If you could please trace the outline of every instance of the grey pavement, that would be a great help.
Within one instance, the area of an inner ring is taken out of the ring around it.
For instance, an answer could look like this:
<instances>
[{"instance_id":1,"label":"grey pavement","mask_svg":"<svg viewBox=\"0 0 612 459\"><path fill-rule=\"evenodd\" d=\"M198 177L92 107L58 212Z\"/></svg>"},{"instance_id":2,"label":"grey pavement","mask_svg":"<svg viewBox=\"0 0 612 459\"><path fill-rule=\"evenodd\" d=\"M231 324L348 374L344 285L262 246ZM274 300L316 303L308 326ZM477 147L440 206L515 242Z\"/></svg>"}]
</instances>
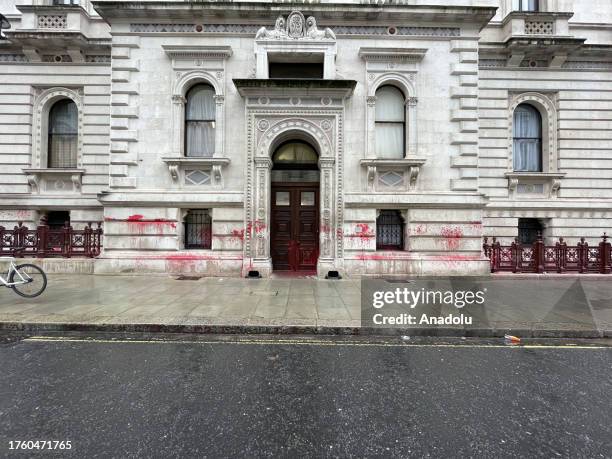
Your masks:
<instances>
[{"instance_id":1,"label":"grey pavement","mask_svg":"<svg viewBox=\"0 0 612 459\"><path fill-rule=\"evenodd\" d=\"M206 278L179 280L175 277L67 275L50 275L47 290L37 299L23 299L9 289L0 289L0 328L12 328L61 325L82 325L110 329L138 325L146 327L136 331L147 331L146 326L179 326L196 327L184 331L221 331L219 327L237 328L234 332L266 332L272 327L300 332L309 328L318 333L335 329L335 333L365 333L361 320L361 284L359 279L325 281L314 278L276 278L268 279ZM473 326L413 327L405 332L412 334L486 336L499 336L508 331L520 332L525 336L557 336L610 337L612 328L612 278L581 278L579 284L574 276L562 278L495 278L482 283L495 283L495 292L485 306L466 308L461 311L474 317ZM403 333L397 329L392 332L377 330L378 334ZM439 314L447 314L449 310L439 310Z\"/></svg>"}]
</instances>

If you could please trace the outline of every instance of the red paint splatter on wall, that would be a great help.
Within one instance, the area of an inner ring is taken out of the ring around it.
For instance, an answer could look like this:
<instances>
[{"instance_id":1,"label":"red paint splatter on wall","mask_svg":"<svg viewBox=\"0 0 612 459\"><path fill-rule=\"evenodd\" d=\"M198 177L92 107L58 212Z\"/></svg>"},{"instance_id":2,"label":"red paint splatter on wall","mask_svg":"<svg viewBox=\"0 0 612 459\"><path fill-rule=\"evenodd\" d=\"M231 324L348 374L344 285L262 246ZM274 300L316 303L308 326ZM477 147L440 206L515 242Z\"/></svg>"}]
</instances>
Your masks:
<instances>
[{"instance_id":1,"label":"red paint splatter on wall","mask_svg":"<svg viewBox=\"0 0 612 459\"><path fill-rule=\"evenodd\" d=\"M415 227L414 232L415 235L422 235L426 233L427 231L427 226L422 224L420 224Z\"/></svg>"},{"instance_id":2,"label":"red paint splatter on wall","mask_svg":"<svg viewBox=\"0 0 612 459\"><path fill-rule=\"evenodd\" d=\"M247 233L250 234L259 234L265 232L267 228L266 224L264 222L257 220L248 223L247 228Z\"/></svg>"},{"instance_id":3,"label":"red paint splatter on wall","mask_svg":"<svg viewBox=\"0 0 612 459\"><path fill-rule=\"evenodd\" d=\"M459 249L460 245L460 241L463 236L463 230L459 227L443 227L441 230L441 234L447 246L448 250L453 251Z\"/></svg>"},{"instance_id":4,"label":"red paint splatter on wall","mask_svg":"<svg viewBox=\"0 0 612 459\"><path fill-rule=\"evenodd\" d=\"M109 217L105 217L105 222L122 222L130 224L136 227L149 225L155 227L160 231L161 231L163 227L168 226L172 228L176 228L176 221L161 218L153 219L146 219L141 215L133 215L125 219L120 219ZM139 232L143 232L140 229Z\"/></svg>"},{"instance_id":5,"label":"red paint splatter on wall","mask_svg":"<svg viewBox=\"0 0 612 459\"><path fill-rule=\"evenodd\" d=\"M233 229L231 235L233 237L242 240L244 239L244 229Z\"/></svg>"}]
</instances>

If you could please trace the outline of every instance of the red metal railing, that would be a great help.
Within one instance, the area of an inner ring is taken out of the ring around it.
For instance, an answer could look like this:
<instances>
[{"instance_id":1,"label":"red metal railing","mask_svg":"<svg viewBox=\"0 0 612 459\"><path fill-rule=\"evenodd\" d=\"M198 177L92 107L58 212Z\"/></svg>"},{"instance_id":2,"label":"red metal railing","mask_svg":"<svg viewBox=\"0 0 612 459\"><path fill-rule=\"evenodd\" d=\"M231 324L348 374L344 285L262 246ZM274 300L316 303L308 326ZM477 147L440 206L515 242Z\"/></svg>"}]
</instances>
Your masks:
<instances>
[{"instance_id":1,"label":"red metal railing","mask_svg":"<svg viewBox=\"0 0 612 459\"><path fill-rule=\"evenodd\" d=\"M36 257L40 258L51 257L62 257L66 258L77 257L85 257L92 258L98 256L101 250L103 232L100 221L95 229L90 222L83 230L76 230L67 224L59 229L52 229L46 225L40 225L36 229L30 230L20 222L11 230L0 226L0 255L7 255L20 258L25 257Z\"/></svg>"},{"instance_id":2,"label":"red metal railing","mask_svg":"<svg viewBox=\"0 0 612 459\"><path fill-rule=\"evenodd\" d=\"M608 236L604 233L602 240L597 246L589 246L583 237L576 246L568 246L562 237L554 246L546 246L540 234L537 239L532 245L524 246L517 239L509 246L503 246L494 238L490 244L488 238L484 239L483 249L486 256L490 259L491 267L491 272L534 273L548 273L552 272L561 273L571 272L580 273L591 273L610 274L612 270L612 251Z\"/></svg>"}]
</instances>

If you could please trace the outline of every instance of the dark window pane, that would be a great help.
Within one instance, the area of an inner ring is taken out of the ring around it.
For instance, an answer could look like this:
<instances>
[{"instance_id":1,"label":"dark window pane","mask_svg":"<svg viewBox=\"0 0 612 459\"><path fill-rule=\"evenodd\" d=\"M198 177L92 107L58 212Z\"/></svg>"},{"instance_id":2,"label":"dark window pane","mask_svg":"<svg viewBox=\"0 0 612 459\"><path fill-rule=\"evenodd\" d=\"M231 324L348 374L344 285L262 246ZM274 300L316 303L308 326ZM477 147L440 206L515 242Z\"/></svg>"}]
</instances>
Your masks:
<instances>
[{"instance_id":1,"label":"dark window pane","mask_svg":"<svg viewBox=\"0 0 612 459\"><path fill-rule=\"evenodd\" d=\"M404 222L400 212L395 210L382 210L377 218L376 227L376 234L377 250L403 250L404 246Z\"/></svg>"},{"instance_id":2,"label":"dark window pane","mask_svg":"<svg viewBox=\"0 0 612 459\"><path fill-rule=\"evenodd\" d=\"M185 221L185 248L190 249L210 249L212 240L212 223L209 211L207 210L192 210L188 212Z\"/></svg>"},{"instance_id":3,"label":"dark window pane","mask_svg":"<svg viewBox=\"0 0 612 459\"><path fill-rule=\"evenodd\" d=\"M46 224L52 229L60 229L64 227L66 223L70 224L70 213L67 211L49 211L46 216Z\"/></svg>"},{"instance_id":4,"label":"dark window pane","mask_svg":"<svg viewBox=\"0 0 612 459\"><path fill-rule=\"evenodd\" d=\"M269 63L269 78L290 79L323 79L323 62L319 63Z\"/></svg>"},{"instance_id":5,"label":"dark window pane","mask_svg":"<svg viewBox=\"0 0 612 459\"><path fill-rule=\"evenodd\" d=\"M539 234L540 236L543 232L543 227L541 223L538 219L526 218L520 218L519 221L518 235L520 243L524 245L530 245L534 243L537 239Z\"/></svg>"}]
</instances>

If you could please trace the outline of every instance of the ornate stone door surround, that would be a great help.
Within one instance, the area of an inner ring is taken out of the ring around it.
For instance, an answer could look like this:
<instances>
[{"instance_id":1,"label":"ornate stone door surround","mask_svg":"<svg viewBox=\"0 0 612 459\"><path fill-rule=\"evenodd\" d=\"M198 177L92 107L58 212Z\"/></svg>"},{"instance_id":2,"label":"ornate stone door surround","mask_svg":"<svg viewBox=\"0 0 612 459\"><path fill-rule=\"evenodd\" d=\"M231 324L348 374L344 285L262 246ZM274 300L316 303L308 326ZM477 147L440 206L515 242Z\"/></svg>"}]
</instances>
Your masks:
<instances>
[{"instance_id":1,"label":"ornate stone door surround","mask_svg":"<svg viewBox=\"0 0 612 459\"><path fill-rule=\"evenodd\" d=\"M286 140L299 139L309 142L319 153L320 187L320 220L319 243L320 251L317 267L318 274L323 276L331 270L342 271L341 261L343 254L342 228L343 222L343 142L344 98L351 94L355 82L343 82L341 89L314 91L310 86L317 83L306 83L310 88L285 88L279 92L265 80L235 80L234 82L245 99L246 104L247 146L245 205L244 272L255 271L268 276L272 270L270 250L271 183L272 155L278 145ZM262 84L258 90L253 87L258 81Z\"/></svg>"}]
</instances>

